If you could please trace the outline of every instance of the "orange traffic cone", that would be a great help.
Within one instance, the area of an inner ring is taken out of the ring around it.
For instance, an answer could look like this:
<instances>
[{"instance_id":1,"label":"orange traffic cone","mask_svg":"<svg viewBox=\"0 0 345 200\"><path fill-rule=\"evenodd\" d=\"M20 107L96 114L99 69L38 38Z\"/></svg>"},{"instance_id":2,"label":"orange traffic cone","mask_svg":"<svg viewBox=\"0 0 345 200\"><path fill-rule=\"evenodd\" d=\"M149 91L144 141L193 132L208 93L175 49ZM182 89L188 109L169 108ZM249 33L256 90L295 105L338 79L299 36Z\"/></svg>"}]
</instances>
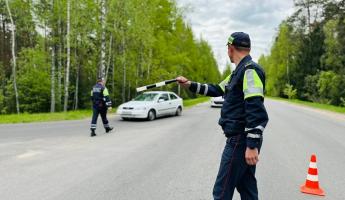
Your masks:
<instances>
[{"instance_id":1,"label":"orange traffic cone","mask_svg":"<svg viewBox=\"0 0 345 200\"><path fill-rule=\"evenodd\" d=\"M305 183L306 184L301 186L300 190L304 193L322 196L325 196L324 190L319 187L318 174L317 166L316 161L316 156L312 154L311 159L309 166L307 178Z\"/></svg>"}]
</instances>

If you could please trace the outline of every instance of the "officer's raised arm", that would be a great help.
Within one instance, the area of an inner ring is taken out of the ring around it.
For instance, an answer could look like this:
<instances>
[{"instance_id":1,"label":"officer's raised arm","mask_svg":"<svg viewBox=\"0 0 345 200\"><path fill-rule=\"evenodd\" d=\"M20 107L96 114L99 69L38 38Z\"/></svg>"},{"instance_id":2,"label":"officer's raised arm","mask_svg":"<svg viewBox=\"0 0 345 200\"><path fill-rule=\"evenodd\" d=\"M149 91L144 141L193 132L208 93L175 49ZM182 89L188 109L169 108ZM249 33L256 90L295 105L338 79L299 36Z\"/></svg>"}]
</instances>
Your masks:
<instances>
[{"instance_id":1,"label":"officer's raised arm","mask_svg":"<svg viewBox=\"0 0 345 200\"><path fill-rule=\"evenodd\" d=\"M225 91L225 86L229 80L229 77L217 85L211 84L202 84L197 82L193 82L182 76L180 76L176 78L177 82L182 86L189 89L192 92L203 95L208 96L214 97L223 96Z\"/></svg>"}]
</instances>

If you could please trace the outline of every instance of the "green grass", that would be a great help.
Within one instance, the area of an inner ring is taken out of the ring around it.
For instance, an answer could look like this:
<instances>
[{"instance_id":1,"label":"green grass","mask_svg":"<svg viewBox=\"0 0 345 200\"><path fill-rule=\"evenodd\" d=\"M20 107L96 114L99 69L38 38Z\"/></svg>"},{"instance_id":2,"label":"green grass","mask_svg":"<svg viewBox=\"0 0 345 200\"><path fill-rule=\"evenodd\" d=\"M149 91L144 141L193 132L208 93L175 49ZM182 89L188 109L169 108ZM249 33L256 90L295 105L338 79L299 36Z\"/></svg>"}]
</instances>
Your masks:
<instances>
[{"instance_id":1,"label":"green grass","mask_svg":"<svg viewBox=\"0 0 345 200\"><path fill-rule=\"evenodd\" d=\"M284 101L292 103L306 106L323 110L325 110L340 113L345 114L345 107L340 107L326 104L322 104L318 103L310 102L294 99L291 100L277 97L268 97L268 98L276 100Z\"/></svg>"},{"instance_id":2,"label":"green grass","mask_svg":"<svg viewBox=\"0 0 345 200\"><path fill-rule=\"evenodd\" d=\"M184 107L190 107L200 103L202 103L210 100L210 98L208 97L199 97L201 98L192 99L188 99L183 101Z\"/></svg>"},{"instance_id":3,"label":"green grass","mask_svg":"<svg viewBox=\"0 0 345 200\"><path fill-rule=\"evenodd\" d=\"M17 114L4 115L0 115L0 124L11 123L18 123L39 122L55 121L68 120L72 120L83 119L91 116L92 112L91 110L79 110L77 111L62 112L56 113L37 113L33 114L25 113L17 115Z\"/></svg>"}]
</instances>

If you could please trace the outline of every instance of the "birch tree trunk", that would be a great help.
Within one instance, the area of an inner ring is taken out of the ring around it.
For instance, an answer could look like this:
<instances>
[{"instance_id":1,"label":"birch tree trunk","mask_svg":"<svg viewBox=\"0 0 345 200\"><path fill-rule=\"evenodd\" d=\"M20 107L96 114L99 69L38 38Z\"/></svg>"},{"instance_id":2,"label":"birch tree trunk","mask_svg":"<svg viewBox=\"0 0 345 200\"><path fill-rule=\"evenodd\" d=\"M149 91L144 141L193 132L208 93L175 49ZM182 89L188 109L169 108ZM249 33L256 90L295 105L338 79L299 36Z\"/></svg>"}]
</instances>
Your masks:
<instances>
[{"instance_id":1,"label":"birch tree trunk","mask_svg":"<svg viewBox=\"0 0 345 200\"><path fill-rule=\"evenodd\" d=\"M114 104L116 103L115 88L115 59L113 56L112 65L112 92L113 96Z\"/></svg>"},{"instance_id":2,"label":"birch tree trunk","mask_svg":"<svg viewBox=\"0 0 345 200\"><path fill-rule=\"evenodd\" d=\"M125 50L125 37L124 39L125 35L123 30L122 46L122 50L123 56L122 60L123 68L123 76L122 93L122 102L125 102L126 100L126 95L125 97L126 93L126 62L125 53L126 55Z\"/></svg>"},{"instance_id":3,"label":"birch tree trunk","mask_svg":"<svg viewBox=\"0 0 345 200\"><path fill-rule=\"evenodd\" d=\"M1 55L0 59L4 59L5 55L6 41L6 36L5 32L6 34L5 24L5 20L3 20L4 18L5 13L1 13L2 25L2 44L0 48L1 48ZM5 92L4 87L5 89L5 82L6 80L7 79L3 78L0 84L1 84L1 90L2 94L0 95L5 96ZM1 73L5 74L5 69L4 69L0 71L2 72ZM1 101L0 103L2 103Z\"/></svg>"},{"instance_id":4,"label":"birch tree trunk","mask_svg":"<svg viewBox=\"0 0 345 200\"><path fill-rule=\"evenodd\" d=\"M6 5L10 19L11 23L12 45L12 67L13 83L15 95L16 105L17 114L21 113L20 112L19 103L18 91L17 89L16 76L16 62L15 45L15 24L14 24L11 12L9 5L8 0L6 0Z\"/></svg>"},{"instance_id":5,"label":"birch tree trunk","mask_svg":"<svg viewBox=\"0 0 345 200\"><path fill-rule=\"evenodd\" d=\"M52 42L51 53L51 104L50 111L51 113L55 112L55 107L56 103L55 98L55 64L55 53L56 49L55 46L55 42ZM51 37L55 37L55 29L52 29ZM52 8L52 12L54 12L54 0L51 1Z\"/></svg>"},{"instance_id":6,"label":"birch tree trunk","mask_svg":"<svg viewBox=\"0 0 345 200\"><path fill-rule=\"evenodd\" d=\"M69 80L70 62L70 0L67 0L67 61L66 65L65 80L65 87L64 94L65 92L64 99L64 112L66 112L68 108L68 104L69 94L68 90L69 88Z\"/></svg>"},{"instance_id":7,"label":"birch tree trunk","mask_svg":"<svg viewBox=\"0 0 345 200\"><path fill-rule=\"evenodd\" d=\"M51 106L50 111L51 113L55 112L55 103L56 105L55 98L55 49L54 45L51 49Z\"/></svg>"},{"instance_id":8,"label":"birch tree trunk","mask_svg":"<svg viewBox=\"0 0 345 200\"><path fill-rule=\"evenodd\" d=\"M77 67L76 72L77 74L76 75L75 92L75 97L74 110L77 110L78 109L79 97L78 95L79 91L79 87L80 65L78 59L77 53L78 43L76 42L75 50L74 53L76 62L75 63Z\"/></svg>"},{"instance_id":9,"label":"birch tree trunk","mask_svg":"<svg viewBox=\"0 0 345 200\"><path fill-rule=\"evenodd\" d=\"M109 71L111 59L112 57L112 48L113 36L111 33L109 44L108 59L106 71L105 76L105 81L107 81Z\"/></svg>"},{"instance_id":10,"label":"birch tree trunk","mask_svg":"<svg viewBox=\"0 0 345 200\"><path fill-rule=\"evenodd\" d=\"M60 41L59 52L58 62L57 71L57 98L56 96L57 101L57 103L56 101L58 111L61 111L62 90L62 46Z\"/></svg>"},{"instance_id":11,"label":"birch tree trunk","mask_svg":"<svg viewBox=\"0 0 345 200\"><path fill-rule=\"evenodd\" d=\"M61 10L62 5L60 0L58 4L59 8L59 12L58 27L58 31L59 41L58 52L59 54L57 60L58 58L57 75L57 96L56 98L57 102L56 103L58 112L59 111L61 111L62 101L62 68L63 70L62 61L62 55L63 47L62 28L62 23L61 14L59 13L63 12Z\"/></svg>"},{"instance_id":12,"label":"birch tree trunk","mask_svg":"<svg viewBox=\"0 0 345 200\"><path fill-rule=\"evenodd\" d=\"M105 68L106 60L105 62L106 50L106 43L105 39L106 35L105 31L106 21L106 12L105 1L107 0L101 0L101 14L100 19L102 28L101 39L101 58L99 72L99 77L105 77Z\"/></svg>"},{"instance_id":13,"label":"birch tree trunk","mask_svg":"<svg viewBox=\"0 0 345 200\"><path fill-rule=\"evenodd\" d=\"M150 77L150 73L152 60L152 56L153 52L152 54L152 48L150 48L149 53L149 59L147 69L147 79L151 78Z\"/></svg>"},{"instance_id":14,"label":"birch tree trunk","mask_svg":"<svg viewBox=\"0 0 345 200\"><path fill-rule=\"evenodd\" d=\"M131 99L131 83L129 80L128 91L128 97L127 98L128 100Z\"/></svg>"}]
</instances>

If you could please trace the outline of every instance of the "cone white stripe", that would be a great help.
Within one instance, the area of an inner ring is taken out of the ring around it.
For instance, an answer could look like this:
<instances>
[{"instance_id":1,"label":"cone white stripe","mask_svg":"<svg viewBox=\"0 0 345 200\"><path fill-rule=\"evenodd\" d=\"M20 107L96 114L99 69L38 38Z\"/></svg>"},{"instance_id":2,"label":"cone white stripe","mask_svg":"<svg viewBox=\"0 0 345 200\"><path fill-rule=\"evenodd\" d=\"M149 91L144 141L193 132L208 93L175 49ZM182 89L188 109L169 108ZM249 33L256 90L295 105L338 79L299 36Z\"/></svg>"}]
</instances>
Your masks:
<instances>
[{"instance_id":1,"label":"cone white stripe","mask_svg":"<svg viewBox=\"0 0 345 200\"><path fill-rule=\"evenodd\" d=\"M312 175L308 174L307 176L307 180L315 182L319 181L318 180L318 175Z\"/></svg>"},{"instance_id":2,"label":"cone white stripe","mask_svg":"<svg viewBox=\"0 0 345 200\"><path fill-rule=\"evenodd\" d=\"M317 163L315 162L310 162L309 167L310 168L317 169Z\"/></svg>"}]
</instances>

